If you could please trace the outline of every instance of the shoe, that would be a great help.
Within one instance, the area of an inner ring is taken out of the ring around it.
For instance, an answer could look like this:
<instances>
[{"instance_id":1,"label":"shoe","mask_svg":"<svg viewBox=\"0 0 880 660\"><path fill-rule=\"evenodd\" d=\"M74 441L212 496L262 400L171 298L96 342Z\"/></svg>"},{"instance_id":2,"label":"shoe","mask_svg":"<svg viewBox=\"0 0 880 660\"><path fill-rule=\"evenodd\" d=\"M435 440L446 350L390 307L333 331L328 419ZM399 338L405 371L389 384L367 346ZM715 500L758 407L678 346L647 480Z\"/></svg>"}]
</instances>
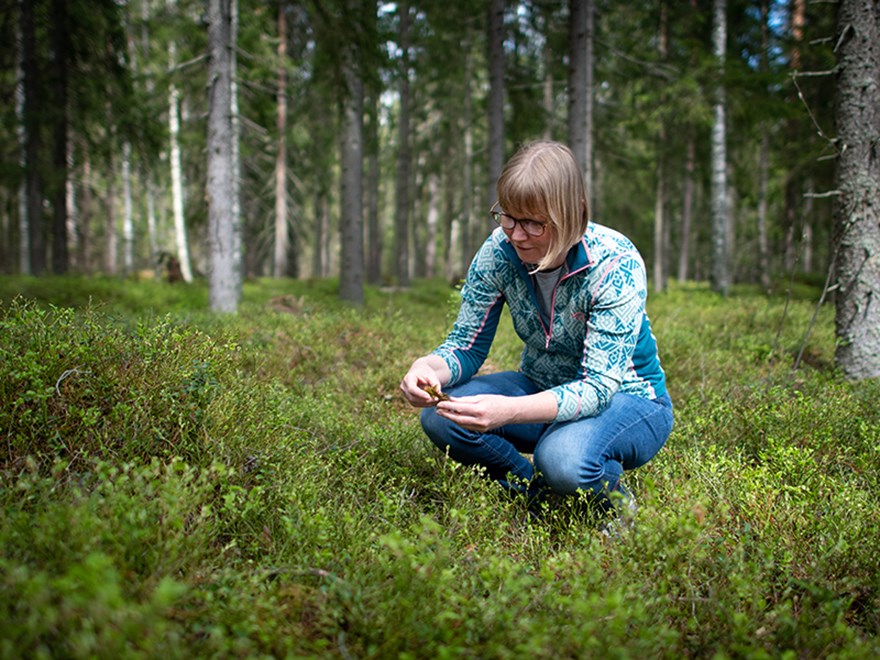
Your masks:
<instances>
[{"instance_id":1,"label":"shoe","mask_svg":"<svg viewBox=\"0 0 880 660\"><path fill-rule=\"evenodd\" d=\"M622 488L610 494L609 498L611 505L608 512L609 518L601 523L597 529L606 537L613 540L619 540L635 529L635 519L638 508L634 495Z\"/></svg>"}]
</instances>

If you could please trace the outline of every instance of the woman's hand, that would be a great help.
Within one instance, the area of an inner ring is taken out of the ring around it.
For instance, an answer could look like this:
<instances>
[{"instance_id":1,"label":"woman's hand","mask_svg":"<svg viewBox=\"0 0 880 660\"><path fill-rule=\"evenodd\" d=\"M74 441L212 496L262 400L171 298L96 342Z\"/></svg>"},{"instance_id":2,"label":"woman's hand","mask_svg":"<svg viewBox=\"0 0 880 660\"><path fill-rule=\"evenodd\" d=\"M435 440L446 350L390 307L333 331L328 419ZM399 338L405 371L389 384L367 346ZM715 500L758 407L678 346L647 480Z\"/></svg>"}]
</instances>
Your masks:
<instances>
[{"instance_id":1,"label":"woman's hand","mask_svg":"<svg viewBox=\"0 0 880 660\"><path fill-rule=\"evenodd\" d=\"M445 362L437 356L430 355L416 360L402 380L400 387L404 397L411 405L422 408L436 405L438 399L425 389L431 387L437 394L442 393L442 387L449 379L451 375Z\"/></svg>"},{"instance_id":2,"label":"woman's hand","mask_svg":"<svg viewBox=\"0 0 880 660\"><path fill-rule=\"evenodd\" d=\"M520 397L512 397L490 394L482 394L471 396L459 397L437 403L437 414L469 430L484 432L512 423L516 423L517 401Z\"/></svg>"},{"instance_id":3,"label":"woman's hand","mask_svg":"<svg viewBox=\"0 0 880 660\"><path fill-rule=\"evenodd\" d=\"M470 396L457 397L436 404L437 413L464 428L482 433L508 424L549 423L554 420L558 410L555 396L549 390L532 395L512 397L494 394L481 394Z\"/></svg>"}]
</instances>

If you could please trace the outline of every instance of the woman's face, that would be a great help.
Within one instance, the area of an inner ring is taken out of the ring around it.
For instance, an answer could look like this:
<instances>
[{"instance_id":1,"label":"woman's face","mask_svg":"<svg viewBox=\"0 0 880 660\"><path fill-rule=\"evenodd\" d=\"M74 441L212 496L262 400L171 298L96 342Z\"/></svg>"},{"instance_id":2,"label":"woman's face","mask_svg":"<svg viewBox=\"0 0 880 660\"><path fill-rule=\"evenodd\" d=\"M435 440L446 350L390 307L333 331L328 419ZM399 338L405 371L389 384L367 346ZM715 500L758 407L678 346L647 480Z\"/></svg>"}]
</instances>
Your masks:
<instances>
[{"instance_id":1,"label":"woman's face","mask_svg":"<svg viewBox=\"0 0 880 660\"><path fill-rule=\"evenodd\" d=\"M528 264L537 264L546 255L555 234L555 228L543 218L531 218L513 211L504 211L508 215L518 219L530 219L545 224L543 233L539 236L535 236L525 231L521 222L516 222L512 229L504 229L505 233L522 261ZM559 266L564 260L564 254L559 264L550 264L551 269Z\"/></svg>"}]
</instances>

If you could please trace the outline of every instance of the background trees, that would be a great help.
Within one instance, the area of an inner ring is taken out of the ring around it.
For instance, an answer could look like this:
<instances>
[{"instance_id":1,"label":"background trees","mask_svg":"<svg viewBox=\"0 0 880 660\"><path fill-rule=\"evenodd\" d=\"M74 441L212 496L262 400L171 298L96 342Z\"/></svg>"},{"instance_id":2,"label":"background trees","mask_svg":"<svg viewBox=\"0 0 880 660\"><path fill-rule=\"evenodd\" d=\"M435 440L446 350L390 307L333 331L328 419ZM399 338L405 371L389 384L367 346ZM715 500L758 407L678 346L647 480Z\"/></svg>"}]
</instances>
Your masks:
<instances>
[{"instance_id":1,"label":"background trees","mask_svg":"<svg viewBox=\"0 0 880 660\"><path fill-rule=\"evenodd\" d=\"M834 5L793 0L698 0L643 3L429 0L389 3L305 2L240 0L237 61L239 173L238 177L244 276L341 277L343 296L357 303L364 280L405 285L414 275L460 277L489 226L484 213L500 164L521 142L540 137L577 141L578 151L589 151L592 216L631 235L645 256L659 290L670 276L701 280L760 283L768 289L794 275L823 281L834 252L832 230L834 80L831 76L836 12ZM0 93L20 101L3 105L0 127L0 251L5 272L123 273L153 268L160 252L179 261L184 279L208 273L211 258L206 187L208 179L208 3L200 0L3 1ZM725 43L713 38L712 24L726 23ZM724 130L724 151L711 145ZM726 204L718 203L722 179Z\"/></svg>"}]
</instances>

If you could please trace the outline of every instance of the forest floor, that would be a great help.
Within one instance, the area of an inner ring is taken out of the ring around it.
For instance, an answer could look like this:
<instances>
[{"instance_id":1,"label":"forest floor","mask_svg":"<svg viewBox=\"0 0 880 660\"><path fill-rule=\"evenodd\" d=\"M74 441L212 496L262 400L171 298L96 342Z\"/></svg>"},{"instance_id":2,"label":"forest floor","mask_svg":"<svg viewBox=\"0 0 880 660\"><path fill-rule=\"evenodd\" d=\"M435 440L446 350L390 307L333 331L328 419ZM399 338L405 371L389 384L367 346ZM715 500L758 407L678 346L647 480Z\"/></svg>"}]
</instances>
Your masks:
<instances>
[{"instance_id":1,"label":"forest floor","mask_svg":"<svg viewBox=\"0 0 880 660\"><path fill-rule=\"evenodd\" d=\"M820 292L807 286L782 288L771 296L743 286L722 299L698 283L677 283L649 299L649 311L677 413L674 433L656 459L626 477L640 504L634 530L614 540L603 535L591 511L575 498L558 501L538 518L478 474L444 459L422 435L417 412L404 404L397 385L412 360L439 344L454 319L458 292L441 281L418 281L410 290L367 288L364 308L351 310L336 299L336 281L249 280L237 316L210 314L205 286L108 279L3 277L0 288L0 657L158 657L229 656L426 657L878 657L880 648L880 383L847 383L834 368L833 306L815 307ZM493 369L517 368L519 345L505 316L488 362Z\"/></svg>"}]
</instances>

